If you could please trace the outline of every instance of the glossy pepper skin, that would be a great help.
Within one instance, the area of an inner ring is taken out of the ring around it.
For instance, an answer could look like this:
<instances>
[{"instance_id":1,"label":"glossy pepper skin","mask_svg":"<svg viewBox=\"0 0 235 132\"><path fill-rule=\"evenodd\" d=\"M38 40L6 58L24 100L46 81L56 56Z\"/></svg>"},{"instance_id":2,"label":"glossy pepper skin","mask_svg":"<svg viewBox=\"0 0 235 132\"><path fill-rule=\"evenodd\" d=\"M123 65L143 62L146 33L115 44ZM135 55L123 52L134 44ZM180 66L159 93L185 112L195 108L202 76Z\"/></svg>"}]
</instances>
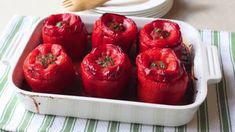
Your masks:
<instances>
[{"instance_id":1,"label":"glossy pepper skin","mask_svg":"<svg viewBox=\"0 0 235 132\"><path fill-rule=\"evenodd\" d=\"M180 63L180 61L177 57L173 50L169 48L153 48L139 54L136 59L137 70L138 86L138 97L140 101L151 103L166 104L182 104L183 102L185 93L187 89L189 78L187 73L184 68Z\"/></svg>"},{"instance_id":2,"label":"glossy pepper skin","mask_svg":"<svg viewBox=\"0 0 235 132\"><path fill-rule=\"evenodd\" d=\"M191 71L192 61L191 55L189 47L185 45L182 41L182 38L180 28L178 24L174 22L167 20L156 20L147 24L141 29L139 37L140 42L139 46L140 52L153 48L169 48L173 49L177 56L181 61L182 63L186 68L189 73Z\"/></svg>"},{"instance_id":3,"label":"glossy pepper skin","mask_svg":"<svg viewBox=\"0 0 235 132\"><path fill-rule=\"evenodd\" d=\"M63 47L59 45L55 44L44 43L46 44L41 44L34 49L29 53L24 61L23 68L24 75L27 82L31 88L32 92L50 93L61 94L66 90L68 90L74 84L75 78L75 71L74 71L72 62L70 58L65 52Z\"/></svg>"},{"instance_id":4,"label":"glossy pepper skin","mask_svg":"<svg viewBox=\"0 0 235 132\"><path fill-rule=\"evenodd\" d=\"M43 42L46 43L53 43L62 45L65 49L67 54L74 60L82 60L82 59L85 55L86 50L88 41L88 33L84 24L79 16L73 14L65 13L63 14L58 14L52 15L46 18L43 25L42 32Z\"/></svg>"},{"instance_id":5,"label":"glossy pepper skin","mask_svg":"<svg viewBox=\"0 0 235 132\"><path fill-rule=\"evenodd\" d=\"M111 44L107 44L105 45L101 45L98 47L93 49L83 60L81 64L81 76L85 93L89 96L104 98L121 98L128 87L129 85L131 73L132 66L129 59L126 54L122 51L120 47Z\"/></svg>"},{"instance_id":6,"label":"glossy pepper skin","mask_svg":"<svg viewBox=\"0 0 235 132\"><path fill-rule=\"evenodd\" d=\"M178 24L171 21L165 20L156 20L144 25L144 26L140 31L139 39L140 41L139 47L140 51L141 52L155 47L160 48L170 48L174 50L176 52L177 56L179 56L181 55L182 43L182 38L180 28Z\"/></svg>"},{"instance_id":7,"label":"glossy pepper skin","mask_svg":"<svg viewBox=\"0 0 235 132\"><path fill-rule=\"evenodd\" d=\"M98 47L99 45L108 44L106 43L117 45L121 47L124 52L128 54L135 43L137 37L138 31L137 27L134 21L133 20L122 15L107 13L105 14L104 14L95 22L94 27L92 34L92 48Z\"/></svg>"}]
</instances>

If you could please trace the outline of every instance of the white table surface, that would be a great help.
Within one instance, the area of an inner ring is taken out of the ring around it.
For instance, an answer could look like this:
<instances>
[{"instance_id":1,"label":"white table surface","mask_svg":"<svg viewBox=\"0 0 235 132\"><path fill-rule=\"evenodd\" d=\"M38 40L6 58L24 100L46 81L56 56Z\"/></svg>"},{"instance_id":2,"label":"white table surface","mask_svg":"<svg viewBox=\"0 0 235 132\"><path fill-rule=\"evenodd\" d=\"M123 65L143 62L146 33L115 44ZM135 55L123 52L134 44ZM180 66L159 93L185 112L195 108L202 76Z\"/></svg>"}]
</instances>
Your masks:
<instances>
[{"instance_id":1,"label":"white table surface","mask_svg":"<svg viewBox=\"0 0 235 132\"><path fill-rule=\"evenodd\" d=\"M211 29L216 30L231 31L235 32L235 0L174 0L174 4L170 12L164 18L176 19L184 21L189 23L194 26L198 29ZM51 15L49 14L65 12L67 11L61 6L61 0L15 0L14 2L11 0L0 0L0 33L4 28L9 21L12 16L16 14L21 15L44 16Z\"/></svg>"}]
</instances>

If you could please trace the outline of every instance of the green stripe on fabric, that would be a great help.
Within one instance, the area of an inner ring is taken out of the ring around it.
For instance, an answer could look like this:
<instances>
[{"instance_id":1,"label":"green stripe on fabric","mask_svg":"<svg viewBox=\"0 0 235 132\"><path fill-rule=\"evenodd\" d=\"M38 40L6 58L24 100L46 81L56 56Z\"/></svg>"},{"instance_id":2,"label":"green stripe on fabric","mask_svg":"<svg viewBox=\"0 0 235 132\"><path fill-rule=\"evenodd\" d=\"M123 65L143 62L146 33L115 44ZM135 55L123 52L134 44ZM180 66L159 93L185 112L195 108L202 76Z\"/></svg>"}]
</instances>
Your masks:
<instances>
[{"instance_id":1,"label":"green stripe on fabric","mask_svg":"<svg viewBox=\"0 0 235 132\"><path fill-rule=\"evenodd\" d=\"M221 124L220 130L223 131L231 131L231 123L230 119L231 120L229 115L229 111L227 97L227 90L226 92L227 86L225 76L225 74L223 70L222 71L222 77L223 75L222 81L218 84L216 89L217 95L218 108L220 121L220 126ZM220 51L221 47L220 38L219 34L217 38L219 51ZM224 69L222 64L221 70L222 69ZM229 37L228 39L230 39Z\"/></svg>"},{"instance_id":2,"label":"green stripe on fabric","mask_svg":"<svg viewBox=\"0 0 235 132\"><path fill-rule=\"evenodd\" d=\"M231 32L233 33L230 32L230 39L231 39L230 44L230 55L233 55L232 65L234 66L232 66L233 70L233 77L235 77L235 57L234 59L235 55L235 45L234 47L235 43L235 32ZM227 105L228 115L229 121L228 119L229 123L229 127L230 131L232 131L232 127L231 116L229 109L230 111L228 101L227 89L225 89L226 91L226 99Z\"/></svg>"},{"instance_id":3,"label":"green stripe on fabric","mask_svg":"<svg viewBox=\"0 0 235 132\"><path fill-rule=\"evenodd\" d=\"M198 130L204 132L209 131L208 123L208 119L207 106L207 100L204 101L204 102L200 107L198 111L198 120L199 118L198 123L198 128L199 126Z\"/></svg>"},{"instance_id":4,"label":"green stripe on fabric","mask_svg":"<svg viewBox=\"0 0 235 132\"><path fill-rule=\"evenodd\" d=\"M232 58L233 60L231 61L235 62L235 32L234 32L232 33L231 34L231 38L230 36L231 40L231 45L230 43L231 51ZM234 63L233 62L233 64L234 64Z\"/></svg>"},{"instance_id":5,"label":"green stripe on fabric","mask_svg":"<svg viewBox=\"0 0 235 132\"><path fill-rule=\"evenodd\" d=\"M130 129L131 132L139 132L141 127L141 125L140 124L132 123Z\"/></svg>"},{"instance_id":6,"label":"green stripe on fabric","mask_svg":"<svg viewBox=\"0 0 235 132\"><path fill-rule=\"evenodd\" d=\"M7 37L7 38L2 45L1 49L0 50L0 57L1 59L4 54L7 48L8 48L16 33L21 28L23 24L24 17L19 17L18 22L17 20L14 24L14 26L11 30L10 33ZM3 123L4 121L5 125L4 123L5 126L12 118L12 116L15 110L15 108L18 103L17 98L16 96L12 96L10 101L8 103L4 110L4 112L1 118L0 122Z\"/></svg>"},{"instance_id":7,"label":"green stripe on fabric","mask_svg":"<svg viewBox=\"0 0 235 132\"><path fill-rule=\"evenodd\" d=\"M25 17L20 17L17 22L16 22L10 27L14 27L11 29L7 29L10 30L11 30L9 35L8 35L6 40L1 44L2 46L0 48L0 61L5 52L7 48L7 46L8 48L10 44L14 37L16 33L20 28L23 22L23 18ZM0 97L2 93L2 92L5 87L2 87L3 84L4 86L7 81L7 76L4 75L3 81L1 81L0 86ZM10 68L11 67L8 67L6 73L5 71L6 75L8 75Z\"/></svg>"},{"instance_id":8,"label":"green stripe on fabric","mask_svg":"<svg viewBox=\"0 0 235 132\"><path fill-rule=\"evenodd\" d=\"M120 123L115 121L110 121L108 126L108 130L107 128L108 132L115 132L119 131L119 127Z\"/></svg>"},{"instance_id":9,"label":"green stripe on fabric","mask_svg":"<svg viewBox=\"0 0 235 132\"><path fill-rule=\"evenodd\" d=\"M153 131L156 132L163 132L164 131L164 127L162 126L157 126L157 125L153 127Z\"/></svg>"},{"instance_id":10,"label":"green stripe on fabric","mask_svg":"<svg viewBox=\"0 0 235 132\"><path fill-rule=\"evenodd\" d=\"M5 72L1 81L0 82L0 97L1 97L3 92L6 87L5 88L8 78L8 76L6 75L8 75L10 70L10 66L8 66Z\"/></svg>"},{"instance_id":11,"label":"green stripe on fabric","mask_svg":"<svg viewBox=\"0 0 235 132\"><path fill-rule=\"evenodd\" d=\"M219 88L218 87L219 93L218 93L220 100L221 109L222 125L223 131L232 131L232 127L231 122L229 109L227 90L227 81L225 77L226 77L224 71L222 71L222 75L223 77L222 81L223 85L223 89ZM235 36L231 36L233 35L230 33L229 34L229 52L231 60L232 66L233 64L232 69L235 77L234 61L233 58L233 51L232 47L235 43L235 38L234 38Z\"/></svg>"},{"instance_id":12,"label":"green stripe on fabric","mask_svg":"<svg viewBox=\"0 0 235 132\"><path fill-rule=\"evenodd\" d=\"M33 118L35 114L31 112L26 110L24 114L23 118L20 124L17 128L17 131L26 131Z\"/></svg>"},{"instance_id":13,"label":"green stripe on fabric","mask_svg":"<svg viewBox=\"0 0 235 132\"><path fill-rule=\"evenodd\" d=\"M96 128L97 124L98 121L93 119L89 119L86 124L86 126L85 131L88 132L94 132Z\"/></svg>"},{"instance_id":14,"label":"green stripe on fabric","mask_svg":"<svg viewBox=\"0 0 235 132\"><path fill-rule=\"evenodd\" d=\"M5 40L1 45L2 45L0 49L0 56L0 61L1 59L1 58L4 54L6 50L7 46L8 48L10 44L9 44L13 39L16 33L19 29L22 24L23 20L23 17L22 17L12 26L13 28L11 30L10 35L7 36L8 39ZM0 97L2 93L2 92L5 87L2 87L3 84L4 86L7 81L8 77L5 75L8 75L10 68L9 66L8 66L6 71L2 79L4 80L1 80L0 85ZM5 50L3 51L1 51L1 50Z\"/></svg>"},{"instance_id":15,"label":"green stripe on fabric","mask_svg":"<svg viewBox=\"0 0 235 132\"><path fill-rule=\"evenodd\" d=\"M11 68L8 67L11 67L6 65L6 68L4 68L5 70L2 76L2 78L0 78L0 83L3 81L8 73L7 71ZM1 70L2 70L2 69L1 68ZM1 85L0 84L0 86L1 86Z\"/></svg>"},{"instance_id":16,"label":"green stripe on fabric","mask_svg":"<svg viewBox=\"0 0 235 132\"><path fill-rule=\"evenodd\" d=\"M10 20L13 21L6 26L8 27L3 30L5 31L3 31L1 36L0 37L1 40L4 40L2 41L0 41L1 42L0 45L0 49L2 49L6 40L7 39L4 39L9 37L9 35L16 26L16 22L12 20L17 19L15 18ZM0 53L1 55L1 51ZM9 31L11 32L8 32Z\"/></svg>"},{"instance_id":17,"label":"green stripe on fabric","mask_svg":"<svg viewBox=\"0 0 235 132\"><path fill-rule=\"evenodd\" d=\"M1 45L0 54L0 58L2 58L2 57L12 41L18 31L19 31L23 24L24 17L19 17L17 21L10 26L11 28L7 29L10 30L9 34L6 38L6 39ZM5 107L1 116L0 121L1 126L0 127L2 127L8 123L12 118L13 114L18 103L17 97L15 96L11 96L10 100L8 101L6 106ZM5 73L6 73L0 83L0 96L1 96L5 87L2 87L6 85L7 81L7 76L9 72L10 67L8 67Z\"/></svg>"},{"instance_id":18,"label":"green stripe on fabric","mask_svg":"<svg viewBox=\"0 0 235 132\"><path fill-rule=\"evenodd\" d=\"M108 126L107 132L108 132L112 131L110 130L111 128L111 123L113 122L109 121Z\"/></svg>"},{"instance_id":19,"label":"green stripe on fabric","mask_svg":"<svg viewBox=\"0 0 235 132\"><path fill-rule=\"evenodd\" d=\"M0 123L0 128L1 128L5 125L7 124L5 123L8 123L12 117L12 115L15 110L15 108L18 103L17 97L13 95L12 95L7 104L4 110L2 116L1 114Z\"/></svg>"},{"instance_id":20,"label":"green stripe on fabric","mask_svg":"<svg viewBox=\"0 0 235 132\"><path fill-rule=\"evenodd\" d=\"M224 98L222 93L222 96L220 93L224 91L222 90L224 86L224 80L223 78L222 82L219 83L216 88L216 91L218 99L217 100L219 109L218 107L219 114L220 124L220 131L221 131L225 130L223 129L228 127L226 127L227 125L225 124L227 124L225 119L223 115L224 115L224 111L223 108L224 104L222 100L220 99Z\"/></svg>"},{"instance_id":21,"label":"green stripe on fabric","mask_svg":"<svg viewBox=\"0 0 235 132\"><path fill-rule=\"evenodd\" d=\"M73 130L74 125L76 121L76 118L72 117L67 117L63 127L62 130L64 132L71 132L69 131Z\"/></svg>"},{"instance_id":22,"label":"green stripe on fabric","mask_svg":"<svg viewBox=\"0 0 235 132\"><path fill-rule=\"evenodd\" d=\"M222 80L217 86L216 84L216 89L218 106L219 115L220 123L220 131L231 131L231 121L229 112L227 94L226 88L227 90L226 80L225 78L222 78ZM213 37L214 35L214 45L218 47L219 51L221 51L220 37L218 32L215 31ZM228 36L233 36L227 39L231 40L229 46L231 46L232 44L232 47L230 47L230 57L233 58L233 55L231 53L231 49L233 53L234 51L234 49L232 49L233 46L233 43L235 43L235 36L231 35ZM222 68L222 73L223 77L225 77L225 75L223 69L224 69L222 64L221 70ZM233 59L230 61L234 61ZM234 68L233 66L233 70L234 72ZM221 59L221 56L220 57Z\"/></svg>"},{"instance_id":23,"label":"green stripe on fabric","mask_svg":"<svg viewBox=\"0 0 235 132\"><path fill-rule=\"evenodd\" d=\"M88 127L90 120L88 119L87 118L85 127L84 131L85 131L89 128Z\"/></svg>"},{"instance_id":24,"label":"green stripe on fabric","mask_svg":"<svg viewBox=\"0 0 235 132\"><path fill-rule=\"evenodd\" d=\"M212 36L213 40L212 41L213 45L217 47L218 48L219 44L219 35L218 31L213 31ZM220 56L220 53L218 49L219 56Z\"/></svg>"},{"instance_id":25,"label":"green stripe on fabric","mask_svg":"<svg viewBox=\"0 0 235 132\"><path fill-rule=\"evenodd\" d=\"M221 128L223 125L223 123L221 117L221 112L220 107L221 109L220 104L219 97L218 93L219 95L219 90L222 85L223 88L223 84L221 83L217 84L216 85L216 93L218 108L219 115L220 123L219 121L220 124L220 131L222 131L222 128ZM220 42L219 37L220 39L219 34L217 31L214 31L212 35L213 40L212 44L213 42L213 45L217 47L218 49L219 56L221 57L219 47L219 40ZM220 68L223 69L223 67Z\"/></svg>"},{"instance_id":26,"label":"green stripe on fabric","mask_svg":"<svg viewBox=\"0 0 235 132\"><path fill-rule=\"evenodd\" d=\"M35 23L37 19L30 17L25 17L24 16L23 21L21 25L18 29L18 31L14 34L12 35L15 36L11 38L13 39L11 40L6 44L7 46L3 55L2 56L2 60L4 56L5 58L11 51L12 53L11 49L13 48L12 45L16 45L13 43L16 42L17 38L18 38L17 33L24 33L24 30L27 29L31 29L32 27ZM24 23L27 22L27 26L26 24L22 24ZM6 38L5 42L7 40Z\"/></svg>"},{"instance_id":27,"label":"green stripe on fabric","mask_svg":"<svg viewBox=\"0 0 235 132\"><path fill-rule=\"evenodd\" d=\"M48 131L48 130L52 124L55 118L55 116L47 115L45 115L42 123L40 127L39 128L38 132L43 132Z\"/></svg>"},{"instance_id":28,"label":"green stripe on fabric","mask_svg":"<svg viewBox=\"0 0 235 132\"><path fill-rule=\"evenodd\" d=\"M218 98L219 94L218 96L219 92L219 89L221 86L220 82L219 84L216 84L216 88L217 102L218 106L219 118L220 127L220 131L222 131L223 122L221 118L221 112L220 108L221 108L219 100L219 96Z\"/></svg>"},{"instance_id":29,"label":"green stripe on fabric","mask_svg":"<svg viewBox=\"0 0 235 132\"><path fill-rule=\"evenodd\" d=\"M0 86L0 98L2 95L4 90L7 86L8 82L4 82L6 83L1 83Z\"/></svg>"},{"instance_id":30,"label":"green stripe on fabric","mask_svg":"<svg viewBox=\"0 0 235 132\"><path fill-rule=\"evenodd\" d=\"M34 24L35 26L35 23L40 19L38 18L29 17L22 16L18 18L17 22L15 22L15 26L13 27L16 27L12 29L10 33L7 37L7 38L3 44L3 45L0 50L1 55L0 53L0 59L3 59L3 56L8 53L5 51L9 51L6 49L11 48L10 44L11 44L16 34L16 33L21 31L22 33L22 29L31 29ZM23 23L26 23L24 22L28 22L29 23L27 23L26 27ZM33 21L29 21L32 22L30 23L27 21L30 19L29 18ZM2 49L4 52L1 51ZM29 25L31 26L28 26Z\"/></svg>"},{"instance_id":31,"label":"green stripe on fabric","mask_svg":"<svg viewBox=\"0 0 235 132\"><path fill-rule=\"evenodd\" d=\"M223 87L223 85L220 81L220 83L216 85L216 93L217 97L216 95L217 99L218 108L220 123L220 131L222 131L223 121L222 123L221 114L221 109L220 111L221 106L220 106L219 91L220 87ZM218 38L220 38L218 32L214 32L213 37L213 45L217 46L218 48L218 52L220 53L219 50L220 52L219 47L219 43L220 39ZM223 69L223 65L221 68ZM218 55L220 56L220 54Z\"/></svg>"},{"instance_id":32,"label":"green stripe on fabric","mask_svg":"<svg viewBox=\"0 0 235 132\"><path fill-rule=\"evenodd\" d=\"M197 116L198 120L198 131L204 131L202 132L206 131L209 131L209 125L208 118L207 103L207 98L200 106L198 111L197 114L198 118ZM203 39L203 31L199 31L199 32L201 36L203 42L204 37Z\"/></svg>"},{"instance_id":33,"label":"green stripe on fabric","mask_svg":"<svg viewBox=\"0 0 235 132\"><path fill-rule=\"evenodd\" d=\"M0 50L0 59L2 59L2 57L9 45L13 39L15 35L20 28L23 22L24 18L23 16L19 18L18 22L16 22L14 27L11 31L10 34L6 40L3 44L3 45Z\"/></svg>"},{"instance_id":34,"label":"green stripe on fabric","mask_svg":"<svg viewBox=\"0 0 235 132\"><path fill-rule=\"evenodd\" d=\"M227 117L226 110L224 109L225 105L225 102L223 101L224 97L224 95L220 93L222 93L225 91L223 90L225 85L227 84L223 83L227 80L223 79L222 78L222 82L219 83L216 89L217 95L218 108L220 121L220 127L221 131L225 131L227 132L229 127L228 128ZM224 73L221 74L224 75Z\"/></svg>"},{"instance_id":35,"label":"green stripe on fabric","mask_svg":"<svg viewBox=\"0 0 235 132\"><path fill-rule=\"evenodd\" d=\"M1 128L0 127L0 132L7 132Z\"/></svg>"},{"instance_id":36,"label":"green stripe on fabric","mask_svg":"<svg viewBox=\"0 0 235 132\"><path fill-rule=\"evenodd\" d=\"M182 125L184 126L175 127L175 132L186 132L186 125Z\"/></svg>"},{"instance_id":37,"label":"green stripe on fabric","mask_svg":"<svg viewBox=\"0 0 235 132\"><path fill-rule=\"evenodd\" d=\"M20 27L21 27L24 20L25 19L27 18L25 16L21 16L16 19L18 19L17 21L13 23L14 24L9 26L12 27L8 29L4 29L9 31L10 29L10 33L8 33L8 35L1 45L0 50L0 59L2 59L2 56L6 53L4 52L8 50L5 49L7 49L15 36L18 31L20 31ZM38 17L36 18L32 18L34 19L29 28L30 29L40 18Z\"/></svg>"}]
</instances>

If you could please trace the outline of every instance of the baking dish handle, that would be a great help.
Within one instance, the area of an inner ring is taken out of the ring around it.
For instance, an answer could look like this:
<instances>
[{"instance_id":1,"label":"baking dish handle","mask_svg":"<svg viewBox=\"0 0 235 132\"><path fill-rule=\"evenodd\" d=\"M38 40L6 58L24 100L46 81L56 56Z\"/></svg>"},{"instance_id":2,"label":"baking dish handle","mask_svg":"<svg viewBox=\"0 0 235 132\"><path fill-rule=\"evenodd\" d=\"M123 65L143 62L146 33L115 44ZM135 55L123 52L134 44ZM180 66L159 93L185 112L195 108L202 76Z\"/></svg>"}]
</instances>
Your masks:
<instances>
[{"instance_id":1,"label":"baking dish handle","mask_svg":"<svg viewBox=\"0 0 235 132\"><path fill-rule=\"evenodd\" d=\"M212 84L220 82L222 77L221 70L221 65L220 60L218 54L218 50L216 46L206 46L206 53L208 65L208 84Z\"/></svg>"},{"instance_id":2,"label":"baking dish handle","mask_svg":"<svg viewBox=\"0 0 235 132\"><path fill-rule=\"evenodd\" d=\"M21 53L23 49L21 48L24 48L22 41L23 37L24 39L25 33L27 31L23 31L21 32L17 32L15 36L10 44L2 58L1 62L6 65L12 65L16 59L15 57L19 56Z\"/></svg>"}]
</instances>

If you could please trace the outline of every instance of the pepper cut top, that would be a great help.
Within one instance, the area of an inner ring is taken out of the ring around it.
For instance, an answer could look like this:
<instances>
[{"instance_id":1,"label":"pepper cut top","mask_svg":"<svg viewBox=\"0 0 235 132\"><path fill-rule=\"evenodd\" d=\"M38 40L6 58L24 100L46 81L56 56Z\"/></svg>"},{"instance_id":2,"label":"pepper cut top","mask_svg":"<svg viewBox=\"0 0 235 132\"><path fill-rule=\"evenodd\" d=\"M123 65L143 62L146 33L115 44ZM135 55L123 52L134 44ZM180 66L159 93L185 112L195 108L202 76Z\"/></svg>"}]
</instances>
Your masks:
<instances>
[{"instance_id":1,"label":"pepper cut top","mask_svg":"<svg viewBox=\"0 0 235 132\"><path fill-rule=\"evenodd\" d=\"M130 61L125 53L123 53L122 49L118 46L110 44L105 44L93 49L83 60L82 63L82 68L85 68L87 72L90 76L94 76L100 79L101 80L115 80L121 77L123 73L131 68L131 64Z\"/></svg>"},{"instance_id":2,"label":"pepper cut top","mask_svg":"<svg viewBox=\"0 0 235 132\"><path fill-rule=\"evenodd\" d=\"M178 24L174 22L166 20L156 20L152 22L147 24L146 24L140 32L141 36L146 36L143 39L147 44L154 47L165 48L172 48L176 47L181 44L182 40L182 38L180 28Z\"/></svg>"},{"instance_id":3,"label":"pepper cut top","mask_svg":"<svg viewBox=\"0 0 235 132\"><path fill-rule=\"evenodd\" d=\"M59 36L72 34L82 32L84 27L84 25L80 17L76 15L68 13L63 13L65 14L58 14L52 15L46 18L44 22L43 31L44 33L48 35Z\"/></svg>"},{"instance_id":4,"label":"pepper cut top","mask_svg":"<svg viewBox=\"0 0 235 132\"><path fill-rule=\"evenodd\" d=\"M70 65L71 61L72 60L67 60L69 59L67 55L64 51L62 47L62 46L55 44L41 44L32 51L28 55L26 60L25 58L24 67L28 69L27 72L32 78L39 79L50 79L51 75L55 75L59 72L57 71L62 72L59 70L64 69L60 67L66 67L68 62ZM47 76L47 74L49 75L50 73L50 76Z\"/></svg>"},{"instance_id":5,"label":"pepper cut top","mask_svg":"<svg viewBox=\"0 0 235 132\"><path fill-rule=\"evenodd\" d=\"M143 75L152 80L160 82L168 82L173 81L178 79L182 76L184 72L184 68L181 66L180 61L177 57L173 50L169 48L155 48L153 49L148 50L144 52L143 52L137 56L136 61L138 69L140 69L142 75Z\"/></svg>"}]
</instances>

